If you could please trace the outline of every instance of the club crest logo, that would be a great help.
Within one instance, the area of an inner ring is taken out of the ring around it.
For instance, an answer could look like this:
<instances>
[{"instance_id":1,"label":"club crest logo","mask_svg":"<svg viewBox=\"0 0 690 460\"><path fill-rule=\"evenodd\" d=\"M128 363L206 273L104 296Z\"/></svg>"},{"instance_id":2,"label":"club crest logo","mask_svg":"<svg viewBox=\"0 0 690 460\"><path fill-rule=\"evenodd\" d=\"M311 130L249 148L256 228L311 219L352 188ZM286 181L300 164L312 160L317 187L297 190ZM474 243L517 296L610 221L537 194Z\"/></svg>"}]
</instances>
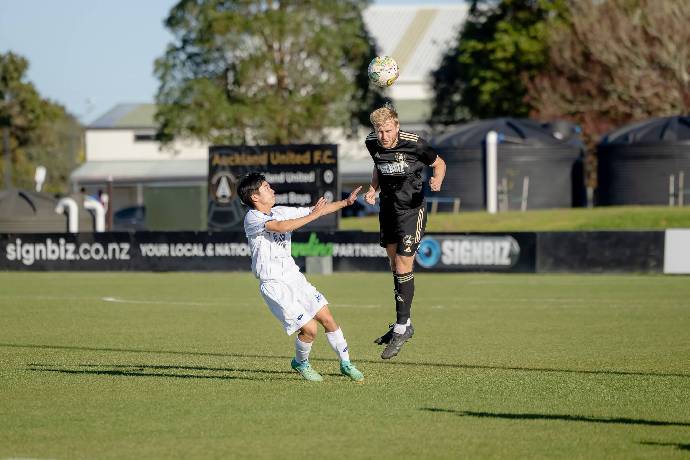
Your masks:
<instances>
[{"instance_id":1,"label":"club crest logo","mask_svg":"<svg viewBox=\"0 0 690 460\"><path fill-rule=\"evenodd\" d=\"M411 246L412 246L414 240L412 235L405 235L402 240L404 247L404 252L412 252Z\"/></svg>"},{"instance_id":2,"label":"club crest logo","mask_svg":"<svg viewBox=\"0 0 690 460\"><path fill-rule=\"evenodd\" d=\"M215 173L210 180L210 194L216 203L223 205L230 203L236 195L237 180L233 174L226 170L222 170Z\"/></svg>"},{"instance_id":3,"label":"club crest logo","mask_svg":"<svg viewBox=\"0 0 690 460\"><path fill-rule=\"evenodd\" d=\"M406 158L405 154L400 152L396 152L395 155L395 161L399 163L405 163Z\"/></svg>"}]
</instances>

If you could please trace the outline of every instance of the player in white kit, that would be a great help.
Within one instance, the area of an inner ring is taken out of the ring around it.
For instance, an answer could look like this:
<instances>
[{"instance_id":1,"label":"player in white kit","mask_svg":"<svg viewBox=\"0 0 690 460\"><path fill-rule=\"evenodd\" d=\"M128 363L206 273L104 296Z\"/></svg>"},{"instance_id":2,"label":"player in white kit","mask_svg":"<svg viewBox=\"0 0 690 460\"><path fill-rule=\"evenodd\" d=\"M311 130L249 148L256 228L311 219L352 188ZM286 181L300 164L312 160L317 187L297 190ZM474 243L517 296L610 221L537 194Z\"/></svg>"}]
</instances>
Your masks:
<instances>
[{"instance_id":1,"label":"player in white kit","mask_svg":"<svg viewBox=\"0 0 690 460\"><path fill-rule=\"evenodd\" d=\"M270 185L261 173L250 173L241 179L237 191L242 202L250 208L244 219L244 227L252 255L252 271L260 281L260 293L273 314L282 324L288 335L298 332L295 342L296 355L290 366L309 381L322 381L321 375L312 368L308 360L312 344L317 334L317 322L324 327L329 344L339 357L341 373L358 382L363 380L364 376L350 361L347 343L342 332L330 312L326 298L306 280L291 255L291 232L323 216L353 204L361 187L352 192L346 200L330 203L321 197L314 207L297 207L275 206L275 194Z\"/></svg>"}]
</instances>

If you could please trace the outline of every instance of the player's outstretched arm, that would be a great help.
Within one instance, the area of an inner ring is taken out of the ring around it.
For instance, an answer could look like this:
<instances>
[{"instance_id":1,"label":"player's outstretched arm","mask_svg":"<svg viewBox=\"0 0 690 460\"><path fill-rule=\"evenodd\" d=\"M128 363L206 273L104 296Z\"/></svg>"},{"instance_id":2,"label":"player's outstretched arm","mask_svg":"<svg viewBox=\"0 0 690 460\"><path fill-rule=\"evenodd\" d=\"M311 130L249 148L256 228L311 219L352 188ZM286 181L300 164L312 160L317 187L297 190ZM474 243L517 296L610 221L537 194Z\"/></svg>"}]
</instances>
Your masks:
<instances>
[{"instance_id":1,"label":"player's outstretched arm","mask_svg":"<svg viewBox=\"0 0 690 460\"><path fill-rule=\"evenodd\" d=\"M442 183L444 179L446 171L446 164L444 160L438 155L436 159L431 166L433 170L433 174L429 181L430 190L436 192L441 190Z\"/></svg>"},{"instance_id":2,"label":"player's outstretched arm","mask_svg":"<svg viewBox=\"0 0 690 460\"><path fill-rule=\"evenodd\" d=\"M351 193L346 199L326 204L322 215L326 215L339 210L343 208L351 205L355 202L358 195L362 188L362 185L353 190Z\"/></svg>"},{"instance_id":3,"label":"player's outstretched arm","mask_svg":"<svg viewBox=\"0 0 690 460\"><path fill-rule=\"evenodd\" d=\"M374 166L372 173L372 177L369 189L368 190L365 195L365 201L371 205L375 205L376 199L376 192L379 186L378 169Z\"/></svg>"},{"instance_id":4,"label":"player's outstretched arm","mask_svg":"<svg viewBox=\"0 0 690 460\"><path fill-rule=\"evenodd\" d=\"M359 187L351 193L347 199L331 203L327 203L324 197L320 198L307 216L280 221L270 221L265 224L266 230L278 233L289 233L317 219L322 216L329 214L350 205L354 203L361 188Z\"/></svg>"}]
</instances>

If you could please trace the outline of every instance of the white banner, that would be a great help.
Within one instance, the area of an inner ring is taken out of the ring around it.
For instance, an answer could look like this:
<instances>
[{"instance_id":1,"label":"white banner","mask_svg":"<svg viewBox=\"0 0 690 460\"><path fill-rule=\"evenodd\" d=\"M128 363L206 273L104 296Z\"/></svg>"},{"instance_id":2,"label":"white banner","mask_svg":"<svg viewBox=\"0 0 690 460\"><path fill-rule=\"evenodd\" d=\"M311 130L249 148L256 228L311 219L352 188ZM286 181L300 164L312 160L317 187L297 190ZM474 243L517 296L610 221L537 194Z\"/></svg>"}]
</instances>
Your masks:
<instances>
[{"instance_id":1,"label":"white banner","mask_svg":"<svg viewBox=\"0 0 690 460\"><path fill-rule=\"evenodd\" d=\"M665 233L664 264L664 273L671 274L690 274L690 229L668 229Z\"/></svg>"}]
</instances>

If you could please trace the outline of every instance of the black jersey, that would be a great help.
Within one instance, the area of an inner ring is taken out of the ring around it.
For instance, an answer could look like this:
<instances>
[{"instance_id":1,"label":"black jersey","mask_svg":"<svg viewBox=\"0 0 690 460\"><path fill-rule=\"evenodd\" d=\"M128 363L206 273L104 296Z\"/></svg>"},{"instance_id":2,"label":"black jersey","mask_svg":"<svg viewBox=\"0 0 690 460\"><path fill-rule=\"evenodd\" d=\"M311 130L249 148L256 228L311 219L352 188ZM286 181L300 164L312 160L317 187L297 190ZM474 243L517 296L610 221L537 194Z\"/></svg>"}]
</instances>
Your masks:
<instances>
[{"instance_id":1,"label":"black jersey","mask_svg":"<svg viewBox=\"0 0 690 460\"><path fill-rule=\"evenodd\" d=\"M424 139L415 134L401 130L395 147L387 149L380 145L375 132L370 133L365 140L365 144L374 162L378 172L380 190L381 212L394 212L398 213L418 208L424 203L422 188L423 181L422 176L425 167L435 162L437 154Z\"/></svg>"}]
</instances>

